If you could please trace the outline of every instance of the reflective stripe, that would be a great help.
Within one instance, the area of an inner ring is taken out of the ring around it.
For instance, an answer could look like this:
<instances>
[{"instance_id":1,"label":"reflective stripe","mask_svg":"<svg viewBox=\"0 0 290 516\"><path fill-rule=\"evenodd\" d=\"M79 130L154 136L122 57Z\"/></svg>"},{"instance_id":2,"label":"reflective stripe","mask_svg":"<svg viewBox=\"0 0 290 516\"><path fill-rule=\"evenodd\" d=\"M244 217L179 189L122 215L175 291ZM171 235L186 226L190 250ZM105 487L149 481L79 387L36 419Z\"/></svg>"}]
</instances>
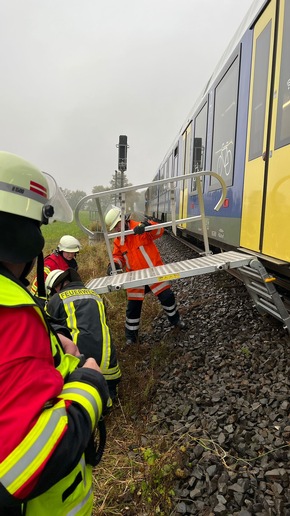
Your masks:
<instances>
[{"instance_id":1,"label":"reflective stripe","mask_svg":"<svg viewBox=\"0 0 290 516\"><path fill-rule=\"evenodd\" d=\"M46 461L54 450L56 444L66 428L68 420L64 401L60 400L53 408L44 411L40 416L37 422L32 429L23 440L4 461L0 464L0 472L1 482L12 495L25 484Z\"/></svg>"},{"instance_id":2,"label":"reflective stripe","mask_svg":"<svg viewBox=\"0 0 290 516\"><path fill-rule=\"evenodd\" d=\"M164 310L167 314L167 315L171 317L177 313L177 307L176 302L175 304L169 307L164 305L162 305L162 306Z\"/></svg>"},{"instance_id":3,"label":"reflective stripe","mask_svg":"<svg viewBox=\"0 0 290 516\"><path fill-rule=\"evenodd\" d=\"M28 189L21 186L17 187L17 186L11 183L7 183L2 181L0 181L0 191L4 191L10 193L36 201L42 204L46 204L48 199L47 194L47 192L45 192L45 196L43 195L44 193L38 193ZM40 185L39 184L40 188L44 188Z\"/></svg>"},{"instance_id":4,"label":"reflective stripe","mask_svg":"<svg viewBox=\"0 0 290 516\"><path fill-rule=\"evenodd\" d=\"M144 246L140 246L139 249L145 260L149 267L154 267L154 265L151 259L145 249Z\"/></svg>"},{"instance_id":5,"label":"reflective stripe","mask_svg":"<svg viewBox=\"0 0 290 516\"><path fill-rule=\"evenodd\" d=\"M110 368L106 374L104 374L105 379L108 380L119 379L121 376L121 372L119 367L118 365L113 368Z\"/></svg>"},{"instance_id":6,"label":"reflective stripe","mask_svg":"<svg viewBox=\"0 0 290 516\"><path fill-rule=\"evenodd\" d=\"M63 478L56 484L39 496L27 502L25 514L27 516L57 516L66 516L70 515L81 516L91 516L93 509L93 496L92 473L92 466L86 465L84 453L76 466L67 476ZM63 495L68 489L70 494L63 499ZM75 486L75 481L78 477L80 481Z\"/></svg>"},{"instance_id":7,"label":"reflective stripe","mask_svg":"<svg viewBox=\"0 0 290 516\"><path fill-rule=\"evenodd\" d=\"M86 409L90 417L92 424L92 430L95 428L96 422L100 417L102 412L102 401L100 396L97 390L93 387L88 384L81 382L70 382L69 384L65 384L62 392L58 397L66 400L70 400L79 403L82 407Z\"/></svg>"},{"instance_id":8,"label":"reflective stripe","mask_svg":"<svg viewBox=\"0 0 290 516\"><path fill-rule=\"evenodd\" d=\"M164 290L168 288L170 288L170 283L166 281L166 282L159 283L151 285L150 288L154 295L158 295L160 293Z\"/></svg>"},{"instance_id":9,"label":"reflective stripe","mask_svg":"<svg viewBox=\"0 0 290 516\"><path fill-rule=\"evenodd\" d=\"M125 328L129 330L130 331L135 331L139 330L139 325L134 326L132 325L128 325L126 322L125 327Z\"/></svg>"},{"instance_id":10,"label":"reflective stripe","mask_svg":"<svg viewBox=\"0 0 290 516\"><path fill-rule=\"evenodd\" d=\"M47 276L51 271L50 267L49 267L45 265L44 266L44 272Z\"/></svg>"},{"instance_id":11,"label":"reflective stripe","mask_svg":"<svg viewBox=\"0 0 290 516\"><path fill-rule=\"evenodd\" d=\"M131 269L129 261L127 254L127 253L123 255L124 257L126 268L130 271Z\"/></svg>"},{"instance_id":12,"label":"reflective stripe","mask_svg":"<svg viewBox=\"0 0 290 516\"><path fill-rule=\"evenodd\" d=\"M33 295L37 292L37 280L36 278L33 282L33 283L30 290Z\"/></svg>"},{"instance_id":13,"label":"reflective stripe","mask_svg":"<svg viewBox=\"0 0 290 516\"><path fill-rule=\"evenodd\" d=\"M104 307L103 302L101 300L97 301L99 312L102 331L102 357L100 365L101 370L103 374L107 373L110 369L111 349L111 341L109 329L106 323L106 319Z\"/></svg>"},{"instance_id":14,"label":"reflective stripe","mask_svg":"<svg viewBox=\"0 0 290 516\"><path fill-rule=\"evenodd\" d=\"M70 297L70 300L66 299L62 300L64 308L66 313L67 325L68 327L71 331L72 335L72 339L75 344L77 344L77 340L80 332L78 328L75 312L75 307L73 302ZM79 295L78 298L79 300Z\"/></svg>"},{"instance_id":15,"label":"reflective stripe","mask_svg":"<svg viewBox=\"0 0 290 516\"><path fill-rule=\"evenodd\" d=\"M129 322L126 318L125 328L132 331L134 330L138 330L139 328L140 323L140 319L133 320L129 320ZM131 323L135 322L134 323L134 324Z\"/></svg>"},{"instance_id":16,"label":"reflective stripe","mask_svg":"<svg viewBox=\"0 0 290 516\"><path fill-rule=\"evenodd\" d=\"M79 504L74 507L71 511L67 512L65 516L74 516L80 514L79 511L84 508L90 500L93 492L92 485L89 491L88 491L86 495ZM90 512L86 514L91 515L91 509ZM83 515L84 513L82 512L81 514Z\"/></svg>"},{"instance_id":17,"label":"reflective stripe","mask_svg":"<svg viewBox=\"0 0 290 516\"><path fill-rule=\"evenodd\" d=\"M93 491L92 486L92 478L87 479L87 474L86 476L87 469L86 462L85 464L84 456L82 456L81 461L80 459L79 465L82 469L83 484L85 489L86 489L88 481L90 482L90 487L86 494L82 499L74 508L67 512L66 511L66 516L73 516L78 514L80 510L84 508L87 505L88 501L91 508L91 499ZM83 512L80 514L84 514ZM90 513L88 514L91 514L91 510Z\"/></svg>"},{"instance_id":18,"label":"reflective stripe","mask_svg":"<svg viewBox=\"0 0 290 516\"><path fill-rule=\"evenodd\" d=\"M82 288L84 289L80 289L64 290L65 291L59 293L59 296L63 303L85 299L94 299L92 300L102 302L100 296L96 293L86 288Z\"/></svg>"},{"instance_id":19,"label":"reflective stripe","mask_svg":"<svg viewBox=\"0 0 290 516\"><path fill-rule=\"evenodd\" d=\"M127 294L128 300L143 300L145 295L145 287L140 287L142 288L133 288L127 289Z\"/></svg>"},{"instance_id":20,"label":"reflective stripe","mask_svg":"<svg viewBox=\"0 0 290 516\"><path fill-rule=\"evenodd\" d=\"M140 317L138 318L130 318L126 317L126 321L129 323L135 323L133 324L138 323L140 322Z\"/></svg>"}]
</instances>

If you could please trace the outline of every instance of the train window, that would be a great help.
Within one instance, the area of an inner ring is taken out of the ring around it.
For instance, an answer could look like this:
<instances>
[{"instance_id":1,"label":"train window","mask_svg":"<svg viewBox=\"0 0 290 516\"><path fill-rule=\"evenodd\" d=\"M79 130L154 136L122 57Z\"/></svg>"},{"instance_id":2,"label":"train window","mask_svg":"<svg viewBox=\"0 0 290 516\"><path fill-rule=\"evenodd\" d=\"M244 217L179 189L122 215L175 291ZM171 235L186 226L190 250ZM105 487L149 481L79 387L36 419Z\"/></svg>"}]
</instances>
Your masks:
<instances>
[{"instance_id":1,"label":"train window","mask_svg":"<svg viewBox=\"0 0 290 516\"><path fill-rule=\"evenodd\" d=\"M195 126L193 144L192 168L192 172L196 172L204 170L205 164L205 151L206 139L207 117L207 105L206 103L198 114L195 119ZM191 186L190 191L195 193L196 189L196 178L193 177L191 181Z\"/></svg>"},{"instance_id":2,"label":"train window","mask_svg":"<svg viewBox=\"0 0 290 516\"><path fill-rule=\"evenodd\" d=\"M290 143L290 62L289 58L290 38L290 0L285 3L285 9L283 33L282 52L281 61L278 102L275 148L279 148Z\"/></svg>"},{"instance_id":3,"label":"train window","mask_svg":"<svg viewBox=\"0 0 290 516\"><path fill-rule=\"evenodd\" d=\"M156 199L158 195L158 189L157 185L154 185L154 181L157 181L159 178L159 171L155 176L152 183L152 187L149 187L150 193L150 198L152 199Z\"/></svg>"},{"instance_id":4,"label":"train window","mask_svg":"<svg viewBox=\"0 0 290 516\"><path fill-rule=\"evenodd\" d=\"M179 157L178 150L178 146L177 146L174 151L173 166L172 173L172 177L174 177L178 175L178 155Z\"/></svg>"},{"instance_id":5,"label":"train window","mask_svg":"<svg viewBox=\"0 0 290 516\"><path fill-rule=\"evenodd\" d=\"M262 155L263 151L264 127L265 122L266 102L268 79L269 58L271 31L271 20L256 40L256 55L254 69L253 97L251 111L250 145L249 154L249 160L252 160Z\"/></svg>"},{"instance_id":6,"label":"train window","mask_svg":"<svg viewBox=\"0 0 290 516\"><path fill-rule=\"evenodd\" d=\"M159 179L162 180L166 177L164 175L165 165L163 165L160 171L160 175ZM165 185L159 185L159 192L162 193L165 189Z\"/></svg>"},{"instance_id":7,"label":"train window","mask_svg":"<svg viewBox=\"0 0 290 516\"><path fill-rule=\"evenodd\" d=\"M169 176L169 159L171 158L169 158L166 163L165 168L166 172L165 173L165 178L168 178Z\"/></svg>"},{"instance_id":8,"label":"train window","mask_svg":"<svg viewBox=\"0 0 290 516\"><path fill-rule=\"evenodd\" d=\"M234 152L235 146L236 120L237 110L238 85L239 61L238 55L216 88L215 95L214 122L214 130L212 154L212 170L220 175L224 180L227 186L233 185ZM215 189L220 188L220 182L216 179L211 177L210 186L211 189Z\"/></svg>"},{"instance_id":9,"label":"train window","mask_svg":"<svg viewBox=\"0 0 290 516\"><path fill-rule=\"evenodd\" d=\"M168 163L167 176L165 177L169 178L172 177L172 153L169 158Z\"/></svg>"}]
</instances>

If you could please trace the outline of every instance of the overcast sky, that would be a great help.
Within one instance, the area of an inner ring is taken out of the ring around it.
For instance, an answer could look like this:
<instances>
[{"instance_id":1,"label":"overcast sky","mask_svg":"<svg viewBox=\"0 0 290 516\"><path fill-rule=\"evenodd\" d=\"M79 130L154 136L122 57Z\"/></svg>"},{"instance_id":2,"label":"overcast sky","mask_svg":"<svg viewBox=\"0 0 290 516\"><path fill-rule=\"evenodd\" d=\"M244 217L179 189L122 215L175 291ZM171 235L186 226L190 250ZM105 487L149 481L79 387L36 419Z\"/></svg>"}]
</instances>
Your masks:
<instances>
[{"instance_id":1,"label":"overcast sky","mask_svg":"<svg viewBox=\"0 0 290 516\"><path fill-rule=\"evenodd\" d=\"M151 181L159 165L251 4L251 0L0 0L0 58L1 62L0 111L0 148L20 155L54 176L60 186L72 190L83 190L89 195L95 185L108 186L117 166L117 144L120 133L127 135L129 144L127 177L132 184L138 184Z\"/></svg>"}]
</instances>

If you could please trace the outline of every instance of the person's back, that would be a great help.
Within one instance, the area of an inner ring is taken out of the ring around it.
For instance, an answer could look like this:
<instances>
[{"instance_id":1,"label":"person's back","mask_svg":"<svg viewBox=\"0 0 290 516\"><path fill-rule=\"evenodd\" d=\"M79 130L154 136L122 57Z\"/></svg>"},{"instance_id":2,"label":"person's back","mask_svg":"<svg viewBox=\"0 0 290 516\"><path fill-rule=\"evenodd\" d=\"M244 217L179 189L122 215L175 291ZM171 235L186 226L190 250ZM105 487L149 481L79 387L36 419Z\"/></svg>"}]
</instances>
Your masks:
<instances>
[{"instance_id":1,"label":"person's back","mask_svg":"<svg viewBox=\"0 0 290 516\"><path fill-rule=\"evenodd\" d=\"M1 235L0 258L0 341L1 345L0 368L1 395L0 400L0 454L1 472L0 495L0 514L7 516L49 516L53 510L54 516L77 514L81 516L91 516L93 504L92 483L92 469L96 458L92 450L95 428L107 403L109 394L105 380L95 360L90 357L81 368L77 351L72 354L73 342L62 343L50 326L45 314L27 288L27 279L36 258L41 255L44 243L40 228L56 213L46 176L35 167L21 158L10 153L0 152L0 231ZM61 214L66 207L62 205ZM67 206L70 215L72 210Z\"/></svg>"},{"instance_id":2,"label":"person's back","mask_svg":"<svg viewBox=\"0 0 290 516\"><path fill-rule=\"evenodd\" d=\"M102 372L108 384L110 395L113 400L116 396L116 387L119 382L121 377L121 373L117 358L116 351L106 319L105 308L101 297L93 290L87 289L76 271L69 269L63 272L56 270L52 272L47 276L46 283L46 288L49 298L46 309L48 314L62 324L67 326L70 330L73 342L77 345L81 353L87 357L92 356L99 365Z\"/></svg>"}]
</instances>

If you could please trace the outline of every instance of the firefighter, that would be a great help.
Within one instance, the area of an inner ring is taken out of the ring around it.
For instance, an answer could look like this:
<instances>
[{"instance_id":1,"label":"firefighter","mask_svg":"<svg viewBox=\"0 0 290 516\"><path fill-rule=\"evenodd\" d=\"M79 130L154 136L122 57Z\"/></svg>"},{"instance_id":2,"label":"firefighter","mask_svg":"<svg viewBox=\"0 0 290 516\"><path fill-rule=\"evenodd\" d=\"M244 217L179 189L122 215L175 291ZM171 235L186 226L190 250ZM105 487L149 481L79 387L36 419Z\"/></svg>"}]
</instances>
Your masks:
<instances>
[{"instance_id":1,"label":"firefighter","mask_svg":"<svg viewBox=\"0 0 290 516\"><path fill-rule=\"evenodd\" d=\"M81 246L80 242L74 237L70 235L65 235L61 237L59 242L55 250L49 255L44 258L44 279L46 279L47 275L52 271L56 269L60 269L63 271L67 270L68 268L72 268L78 271L78 265L76 259L76 257L80 250ZM37 275L32 283L31 290L32 294L42 298L43 294L39 296L37 280Z\"/></svg>"},{"instance_id":2,"label":"firefighter","mask_svg":"<svg viewBox=\"0 0 290 516\"><path fill-rule=\"evenodd\" d=\"M163 235L164 229L159 227L154 230L145 232L145 227L157 223L152 220L141 223L127 218L125 220L125 230L133 230L134 234L126 235L122 245L120 237L114 238L113 256L115 267L120 270L124 269L128 272L163 265L162 259L154 241ZM131 288L127 289L127 303L125 329L126 346L138 343L138 334L143 300L146 293L151 291L159 300L171 325L181 329L185 328L185 324L181 319L178 311L174 294L168 281L153 284L149 286L141 286L137 288ZM115 206L106 213L105 222L109 231L121 232L121 209ZM112 268L109 263L107 271L108 275L112 274Z\"/></svg>"},{"instance_id":3,"label":"firefighter","mask_svg":"<svg viewBox=\"0 0 290 516\"><path fill-rule=\"evenodd\" d=\"M106 319L105 308L101 298L96 292L85 287L78 273L72 269L68 269L64 271L56 269L48 274L45 284L48 299L48 303L46 307L47 313L61 324L67 326L71 333L72 339L77 346L80 352L86 357L93 357L99 365L102 372L107 382L111 399L109 405L117 398L117 385L120 381L121 377L121 371L117 359L116 351Z\"/></svg>"},{"instance_id":4,"label":"firefighter","mask_svg":"<svg viewBox=\"0 0 290 516\"><path fill-rule=\"evenodd\" d=\"M0 373L1 393L0 408L0 514L7 516L50 516L52 511L55 516L73 514L81 516L91 516L93 503L92 480L92 468L95 463L95 454L93 446L93 435L109 396L107 384L94 358L88 358L82 368L78 356L67 352L49 325L45 314L27 288L27 277L33 266L36 257L41 255L44 243L40 227L59 209L51 198L48 181L45 175L27 161L13 154L0 151L0 226L1 236L0 259L0 338L1 342Z\"/></svg>"}]
</instances>

